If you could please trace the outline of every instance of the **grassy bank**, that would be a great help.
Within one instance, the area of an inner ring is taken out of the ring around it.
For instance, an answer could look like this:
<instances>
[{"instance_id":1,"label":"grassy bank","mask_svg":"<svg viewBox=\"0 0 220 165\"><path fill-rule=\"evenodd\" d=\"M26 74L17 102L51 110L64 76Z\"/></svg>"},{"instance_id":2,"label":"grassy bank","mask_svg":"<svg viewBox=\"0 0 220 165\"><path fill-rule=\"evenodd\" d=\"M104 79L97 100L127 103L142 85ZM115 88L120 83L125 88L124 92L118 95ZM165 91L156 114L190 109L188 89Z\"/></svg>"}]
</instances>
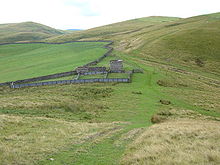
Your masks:
<instances>
[{"instance_id":1,"label":"grassy bank","mask_svg":"<svg viewBox=\"0 0 220 165\"><path fill-rule=\"evenodd\" d=\"M198 164L211 164L216 165L220 163L219 152L219 144L218 140L220 135L219 122L213 121L195 120L184 119L180 119L155 125L147 129L129 146L129 150L127 155L123 159L122 164L128 165L132 164L133 165L147 164L151 165L158 164L163 164L167 165L174 164L179 165Z\"/></svg>"}]
</instances>

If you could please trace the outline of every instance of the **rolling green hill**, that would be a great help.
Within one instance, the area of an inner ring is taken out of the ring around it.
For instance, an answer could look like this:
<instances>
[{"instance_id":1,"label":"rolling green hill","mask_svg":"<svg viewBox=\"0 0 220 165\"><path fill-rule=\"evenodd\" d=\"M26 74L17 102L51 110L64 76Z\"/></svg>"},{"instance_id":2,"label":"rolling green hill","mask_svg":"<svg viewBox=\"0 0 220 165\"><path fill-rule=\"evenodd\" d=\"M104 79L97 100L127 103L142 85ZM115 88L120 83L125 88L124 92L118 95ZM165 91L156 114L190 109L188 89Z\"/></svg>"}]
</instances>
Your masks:
<instances>
[{"instance_id":1,"label":"rolling green hill","mask_svg":"<svg viewBox=\"0 0 220 165\"><path fill-rule=\"evenodd\" d=\"M137 56L144 59L185 66L189 66L191 68L210 72L220 74L220 46L219 48L220 40L220 13L214 13L216 14L203 15L185 19L165 17L151 17L136 19L92 29L72 34L64 35L49 39L49 41L60 41L96 39L108 39L116 41L115 48L120 51L127 53L133 56Z\"/></svg>"},{"instance_id":2,"label":"rolling green hill","mask_svg":"<svg viewBox=\"0 0 220 165\"><path fill-rule=\"evenodd\" d=\"M180 20L180 18L172 17L156 17L152 16L154 17L148 17L130 20L112 24L86 30L82 31L74 32L74 34L68 34L50 38L46 41L58 42L87 39L93 40L100 39L110 39L119 40L121 36L139 31L142 29L147 28L166 22L171 22L176 20Z\"/></svg>"},{"instance_id":3,"label":"rolling green hill","mask_svg":"<svg viewBox=\"0 0 220 165\"><path fill-rule=\"evenodd\" d=\"M124 51L130 52L130 53L146 59L147 60L159 60L171 64L176 64L184 66L188 66L192 69L195 69L212 72L220 74L220 47L218 46L220 43L220 36L218 35L220 32L220 13L215 14L207 15L202 16L194 17L177 21L165 25L161 25L149 30L144 30L141 36L137 33L132 36L127 40L125 38L125 44ZM136 45L136 49L135 47L131 45ZM124 44L122 40L122 45Z\"/></svg>"},{"instance_id":4,"label":"rolling green hill","mask_svg":"<svg viewBox=\"0 0 220 165\"><path fill-rule=\"evenodd\" d=\"M16 42L33 41L40 40L54 36L60 35L65 33L64 31L58 30L52 28L38 23L32 22L25 22L21 23L17 23L5 24L0 24L0 43Z\"/></svg>"}]
</instances>

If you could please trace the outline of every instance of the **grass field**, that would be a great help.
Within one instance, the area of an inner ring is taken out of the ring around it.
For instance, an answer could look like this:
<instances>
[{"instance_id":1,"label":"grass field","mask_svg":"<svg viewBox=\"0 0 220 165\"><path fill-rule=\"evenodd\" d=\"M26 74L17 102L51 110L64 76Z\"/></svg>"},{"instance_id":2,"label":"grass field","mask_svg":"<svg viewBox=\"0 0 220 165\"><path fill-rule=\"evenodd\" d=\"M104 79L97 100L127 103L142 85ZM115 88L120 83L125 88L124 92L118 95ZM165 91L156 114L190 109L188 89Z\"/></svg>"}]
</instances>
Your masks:
<instances>
[{"instance_id":1,"label":"grass field","mask_svg":"<svg viewBox=\"0 0 220 165\"><path fill-rule=\"evenodd\" d=\"M0 45L0 82L13 81L21 79L29 78L51 74L56 73L74 70L77 67L83 65L96 59L108 51L102 47L107 43L92 43L86 42L84 43L72 43L52 45L50 44L20 44L4 45Z\"/></svg>"}]
</instances>

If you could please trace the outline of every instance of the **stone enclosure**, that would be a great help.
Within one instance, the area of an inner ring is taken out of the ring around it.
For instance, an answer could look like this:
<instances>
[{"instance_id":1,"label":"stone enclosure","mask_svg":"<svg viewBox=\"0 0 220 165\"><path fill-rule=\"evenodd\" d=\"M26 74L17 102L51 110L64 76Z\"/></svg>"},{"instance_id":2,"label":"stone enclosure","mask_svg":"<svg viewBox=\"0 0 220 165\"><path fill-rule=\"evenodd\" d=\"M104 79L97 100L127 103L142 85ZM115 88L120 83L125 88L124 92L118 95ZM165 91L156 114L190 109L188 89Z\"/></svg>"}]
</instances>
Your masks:
<instances>
[{"instance_id":1,"label":"stone enclosure","mask_svg":"<svg viewBox=\"0 0 220 165\"><path fill-rule=\"evenodd\" d=\"M32 87L37 86L51 85L60 84L65 84L84 83L105 82L114 82L127 83L131 82L131 78L133 73L137 73L138 72L134 70L126 72L123 67L123 61L121 60L111 60L109 64L109 68L103 67L104 66L98 67L93 65L96 65L106 57L111 54L112 50L114 49L109 46L114 43L112 42L114 41L99 41L101 42L105 42L109 43L104 46L109 50L105 54L96 60L82 66L77 67L75 70L67 72L60 73L38 77L28 79L13 81L15 82L10 82L0 83L0 87L2 85L8 85L12 88ZM63 77L71 76L72 75L78 75L77 78L73 78L72 80L66 80L50 81L40 82L38 81L53 79ZM97 75L99 74L106 74L105 78L97 78L83 79L79 79L81 75ZM128 74L127 78L107 78L109 73L110 74L113 73L121 73ZM88 42L86 41L76 41L79 42ZM90 41L93 42L98 42L96 41ZM47 43L50 44L54 44L52 43ZM61 44L63 43L58 43Z\"/></svg>"},{"instance_id":2,"label":"stone enclosure","mask_svg":"<svg viewBox=\"0 0 220 165\"><path fill-rule=\"evenodd\" d=\"M89 72L107 72L107 68L105 67L90 67L85 66L81 67L77 67L76 70L77 74L83 74Z\"/></svg>"}]
</instances>

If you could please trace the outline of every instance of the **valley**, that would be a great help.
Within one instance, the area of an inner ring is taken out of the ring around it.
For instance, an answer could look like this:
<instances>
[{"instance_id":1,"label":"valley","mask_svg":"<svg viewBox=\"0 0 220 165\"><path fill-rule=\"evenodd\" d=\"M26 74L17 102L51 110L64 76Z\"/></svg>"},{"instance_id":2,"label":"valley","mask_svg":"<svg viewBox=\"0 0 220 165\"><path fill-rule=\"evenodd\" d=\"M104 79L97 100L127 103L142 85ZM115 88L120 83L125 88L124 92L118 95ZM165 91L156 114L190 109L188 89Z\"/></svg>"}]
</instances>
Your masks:
<instances>
[{"instance_id":1,"label":"valley","mask_svg":"<svg viewBox=\"0 0 220 165\"><path fill-rule=\"evenodd\" d=\"M132 83L103 83L81 84L57 85L12 89L8 86L0 86L0 160L3 165L18 164L38 164L42 165L77 164L103 165L110 164L153 164L220 164L220 145L219 141L220 133L220 99L219 54L220 50L219 46L219 13L183 19L174 17L150 17L137 19L96 28L57 36L41 40L41 41L57 43L76 40L85 41L89 40L97 42L60 44L18 44L0 45L0 82L12 81L68 71L101 57L107 51L99 40L110 40L114 41L112 53L101 61L97 66L109 67L109 61L117 59L122 59L126 70L141 69L143 73L132 74ZM74 77L66 77L70 80Z\"/></svg>"}]
</instances>

